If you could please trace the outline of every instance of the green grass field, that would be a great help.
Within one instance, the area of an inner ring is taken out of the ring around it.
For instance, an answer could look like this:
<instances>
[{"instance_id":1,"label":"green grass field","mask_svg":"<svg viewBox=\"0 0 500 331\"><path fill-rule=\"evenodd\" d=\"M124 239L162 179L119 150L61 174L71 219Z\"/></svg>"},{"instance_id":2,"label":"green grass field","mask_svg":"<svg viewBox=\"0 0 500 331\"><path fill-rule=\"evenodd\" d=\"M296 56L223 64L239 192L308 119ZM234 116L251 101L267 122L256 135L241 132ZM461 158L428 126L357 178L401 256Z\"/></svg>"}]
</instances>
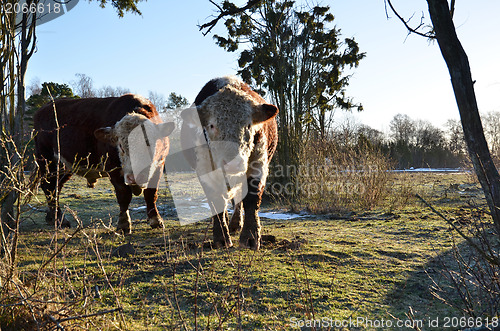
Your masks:
<instances>
[{"instance_id":1,"label":"green grass field","mask_svg":"<svg viewBox=\"0 0 500 331\"><path fill-rule=\"evenodd\" d=\"M112 188L106 179L100 181L95 189L88 189L81 178L73 178L62 191L61 205L70 208L82 223L83 230L68 229L56 231L44 222L44 198L40 193L30 206L24 206L15 275L9 302L4 302L0 322L2 329L36 329L171 330L286 330L293 329L320 330L409 329L442 330L446 318L460 318L465 314L454 306L461 306L460 298L444 275L456 267L451 246L465 247L463 242L446 223L409 193L418 193L459 226L478 212L470 204L483 205L481 192L470 174L417 174L394 174L393 194L382 207L374 210L324 215L311 215L291 220L273 220L262 218L264 240L262 249L257 252L235 248L216 250L210 249L211 227L208 220L182 227L176 220L168 192L162 191L158 203L166 225L164 229L151 230L147 223L142 197L134 197L131 206L133 234L125 238L113 231L119 209ZM127 257L117 257L116 248L121 247ZM272 210L284 207L267 204L262 209ZM408 192L405 199L398 189L404 186ZM72 224L77 221L67 212ZM439 325L431 325L439 317Z\"/></svg>"}]
</instances>

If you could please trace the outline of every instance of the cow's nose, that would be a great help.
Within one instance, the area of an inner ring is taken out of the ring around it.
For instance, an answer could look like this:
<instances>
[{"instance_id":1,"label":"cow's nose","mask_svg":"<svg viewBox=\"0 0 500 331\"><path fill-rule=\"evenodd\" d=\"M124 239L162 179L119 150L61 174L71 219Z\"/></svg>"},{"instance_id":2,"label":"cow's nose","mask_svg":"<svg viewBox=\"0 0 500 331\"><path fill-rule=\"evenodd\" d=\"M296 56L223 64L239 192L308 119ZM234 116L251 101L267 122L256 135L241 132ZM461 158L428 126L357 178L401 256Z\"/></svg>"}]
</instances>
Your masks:
<instances>
[{"instance_id":1,"label":"cow's nose","mask_svg":"<svg viewBox=\"0 0 500 331\"><path fill-rule=\"evenodd\" d=\"M129 185L133 185L136 184L135 178L133 174L129 173L125 175L125 184Z\"/></svg>"}]
</instances>

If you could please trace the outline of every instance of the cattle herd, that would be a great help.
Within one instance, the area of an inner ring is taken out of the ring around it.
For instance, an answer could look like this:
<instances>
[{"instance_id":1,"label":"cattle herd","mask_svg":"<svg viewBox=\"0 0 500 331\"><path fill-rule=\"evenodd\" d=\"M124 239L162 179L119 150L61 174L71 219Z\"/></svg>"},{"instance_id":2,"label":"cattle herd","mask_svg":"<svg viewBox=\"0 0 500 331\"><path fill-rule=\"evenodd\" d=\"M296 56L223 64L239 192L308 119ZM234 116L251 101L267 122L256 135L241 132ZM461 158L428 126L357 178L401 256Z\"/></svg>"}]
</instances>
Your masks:
<instances>
[{"instance_id":1,"label":"cattle herd","mask_svg":"<svg viewBox=\"0 0 500 331\"><path fill-rule=\"evenodd\" d=\"M163 227L163 222L156 206L157 195L164 168L170 166L165 160L169 150L169 137L176 126L171 122L163 123L154 105L148 100L135 94L127 94L120 97L73 99L59 99L40 108L34 116L35 142L35 151L42 188L48 203L46 222L67 228L71 225L58 206L59 194L64 184L75 174L85 177L89 187L94 187L99 178L108 177L114 187L120 210L118 217L117 230L127 234L131 233L132 224L128 209L133 195L144 194L148 222L152 228ZM260 248L260 222L258 214L269 168L269 163L277 147L277 107L268 103L245 83L234 77L224 77L211 80L203 87L195 99L194 106L183 111L180 135L184 158L197 174L211 210L213 226L213 242L215 247L231 247L232 243L230 234L241 230L239 246L256 250ZM227 206L232 201L235 207L230 220L228 216Z\"/></svg>"}]
</instances>

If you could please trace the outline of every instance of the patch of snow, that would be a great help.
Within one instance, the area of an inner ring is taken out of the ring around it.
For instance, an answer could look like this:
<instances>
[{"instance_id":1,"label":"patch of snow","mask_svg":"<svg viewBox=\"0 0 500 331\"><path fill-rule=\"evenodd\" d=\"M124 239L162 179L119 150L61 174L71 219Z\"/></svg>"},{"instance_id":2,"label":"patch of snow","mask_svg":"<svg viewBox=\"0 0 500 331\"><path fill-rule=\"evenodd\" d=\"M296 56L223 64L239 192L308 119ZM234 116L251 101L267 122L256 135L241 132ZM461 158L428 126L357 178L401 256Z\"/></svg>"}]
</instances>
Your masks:
<instances>
[{"instance_id":1,"label":"patch of snow","mask_svg":"<svg viewBox=\"0 0 500 331\"><path fill-rule=\"evenodd\" d=\"M292 213L287 213L276 211L271 211L267 212L259 212L259 216L262 217L269 219L276 220L287 220L308 216L308 214L302 213L298 214ZM208 203L200 203L200 204L189 206L190 209L195 209L202 208L210 210L210 207ZM137 210L145 208L146 207L138 207L131 210ZM230 208L228 208L228 212L231 213L234 211Z\"/></svg>"},{"instance_id":2,"label":"patch of snow","mask_svg":"<svg viewBox=\"0 0 500 331\"><path fill-rule=\"evenodd\" d=\"M259 212L259 216L262 217L275 220L288 220L297 218L305 216L305 215L296 214L290 213L270 212Z\"/></svg>"},{"instance_id":3,"label":"patch of snow","mask_svg":"<svg viewBox=\"0 0 500 331\"><path fill-rule=\"evenodd\" d=\"M454 173L462 172L467 171L461 168L415 168L411 167L408 169L401 169L391 171L393 172L443 172Z\"/></svg>"}]
</instances>

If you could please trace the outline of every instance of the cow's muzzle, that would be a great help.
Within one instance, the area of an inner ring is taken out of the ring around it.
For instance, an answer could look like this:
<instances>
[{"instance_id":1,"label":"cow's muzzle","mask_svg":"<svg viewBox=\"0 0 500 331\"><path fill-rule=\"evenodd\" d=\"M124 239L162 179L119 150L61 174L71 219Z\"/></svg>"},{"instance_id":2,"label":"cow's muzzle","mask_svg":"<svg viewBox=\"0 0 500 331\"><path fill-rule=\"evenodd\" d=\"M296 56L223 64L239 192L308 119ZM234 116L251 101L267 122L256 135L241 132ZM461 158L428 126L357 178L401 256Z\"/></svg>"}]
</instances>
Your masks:
<instances>
[{"instance_id":1,"label":"cow's muzzle","mask_svg":"<svg viewBox=\"0 0 500 331\"><path fill-rule=\"evenodd\" d=\"M124 175L125 184L128 185L137 185L134 175L130 173Z\"/></svg>"},{"instance_id":2,"label":"cow's muzzle","mask_svg":"<svg viewBox=\"0 0 500 331\"><path fill-rule=\"evenodd\" d=\"M127 185L132 185L137 186L141 188L146 188L148 184L148 177L140 174L136 177L135 178L134 174L126 174L124 177L126 186Z\"/></svg>"}]
</instances>

